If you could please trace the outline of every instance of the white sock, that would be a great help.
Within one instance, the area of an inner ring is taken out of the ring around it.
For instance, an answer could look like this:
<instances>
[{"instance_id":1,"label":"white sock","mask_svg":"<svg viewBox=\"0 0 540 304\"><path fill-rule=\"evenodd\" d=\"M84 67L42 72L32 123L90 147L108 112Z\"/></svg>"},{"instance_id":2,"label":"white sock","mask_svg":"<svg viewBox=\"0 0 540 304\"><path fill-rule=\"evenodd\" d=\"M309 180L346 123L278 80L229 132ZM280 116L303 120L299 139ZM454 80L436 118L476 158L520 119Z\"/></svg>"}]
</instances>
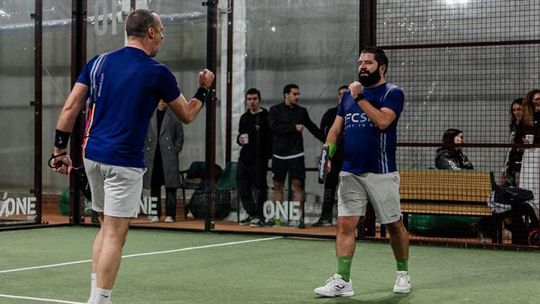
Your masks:
<instances>
[{"instance_id":1,"label":"white sock","mask_svg":"<svg viewBox=\"0 0 540 304\"><path fill-rule=\"evenodd\" d=\"M102 289L100 288L96 288L96 293L95 291L94 298L95 296L94 304L109 304L110 302L110 298L112 291L113 290Z\"/></svg>"},{"instance_id":2,"label":"white sock","mask_svg":"<svg viewBox=\"0 0 540 304\"><path fill-rule=\"evenodd\" d=\"M97 288L97 277L96 273L91 273L91 289L89 298L87 302L89 304L93 304L94 302L95 296L94 296L96 288Z\"/></svg>"}]
</instances>

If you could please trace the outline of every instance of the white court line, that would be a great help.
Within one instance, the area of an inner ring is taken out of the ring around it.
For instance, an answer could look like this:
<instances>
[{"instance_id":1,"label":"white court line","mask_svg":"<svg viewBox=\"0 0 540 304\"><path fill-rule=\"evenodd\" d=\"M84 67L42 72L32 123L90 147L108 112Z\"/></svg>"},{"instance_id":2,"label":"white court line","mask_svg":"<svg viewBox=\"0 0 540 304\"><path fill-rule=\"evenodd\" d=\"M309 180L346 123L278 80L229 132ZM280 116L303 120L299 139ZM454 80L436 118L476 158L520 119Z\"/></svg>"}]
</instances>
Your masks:
<instances>
[{"instance_id":1,"label":"white court line","mask_svg":"<svg viewBox=\"0 0 540 304\"><path fill-rule=\"evenodd\" d=\"M34 297L18 296L12 295L0 294L0 298L5 298L20 299L37 301L53 303L57 303L74 304L87 304L83 302L77 302L60 300L54 299L40 298Z\"/></svg>"},{"instance_id":2,"label":"white court line","mask_svg":"<svg viewBox=\"0 0 540 304\"><path fill-rule=\"evenodd\" d=\"M279 239L284 238L280 236L278 237L274 237L232 242L199 246L183 248L170 250L142 253L126 255L122 256L122 258L127 258L163 254L194 250L201 249L220 247L242 244L262 241L266 241ZM20 268L4 270L0 271L0 274L7 273L24 271L38 269L51 268L77 264L88 263L93 260L89 259L88 260L84 260L46 265ZM67 303L76 303L74 302L64 302ZM62 301L57 303L63 303Z\"/></svg>"}]
</instances>

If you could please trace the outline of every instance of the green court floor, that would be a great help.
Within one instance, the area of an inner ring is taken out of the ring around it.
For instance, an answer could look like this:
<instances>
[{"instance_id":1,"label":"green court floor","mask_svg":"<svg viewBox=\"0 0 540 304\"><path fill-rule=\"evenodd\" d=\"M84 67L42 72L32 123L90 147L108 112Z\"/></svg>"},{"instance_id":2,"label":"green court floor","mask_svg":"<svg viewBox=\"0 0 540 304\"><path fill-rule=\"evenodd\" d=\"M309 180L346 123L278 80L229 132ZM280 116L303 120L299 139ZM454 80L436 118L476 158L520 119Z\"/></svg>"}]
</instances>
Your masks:
<instances>
[{"instance_id":1,"label":"green court floor","mask_svg":"<svg viewBox=\"0 0 540 304\"><path fill-rule=\"evenodd\" d=\"M404 296L394 295L392 290L395 265L389 244L359 243L353 265L352 278L356 295L350 298L328 299L314 297L313 290L335 272L334 242L330 240L304 240L278 237L233 235L147 230L130 230L120 273L112 297L114 304L183 303L289 303L409 303L413 304L456 303L540 303L540 253L476 249L417 246L411 246L410 269L413 285L412 293ZM84 303L89 293L90 252L91 243L98 229L86 227L64 227L0 232L0 304L37 303Z\"/></svg>"}]
</instances>

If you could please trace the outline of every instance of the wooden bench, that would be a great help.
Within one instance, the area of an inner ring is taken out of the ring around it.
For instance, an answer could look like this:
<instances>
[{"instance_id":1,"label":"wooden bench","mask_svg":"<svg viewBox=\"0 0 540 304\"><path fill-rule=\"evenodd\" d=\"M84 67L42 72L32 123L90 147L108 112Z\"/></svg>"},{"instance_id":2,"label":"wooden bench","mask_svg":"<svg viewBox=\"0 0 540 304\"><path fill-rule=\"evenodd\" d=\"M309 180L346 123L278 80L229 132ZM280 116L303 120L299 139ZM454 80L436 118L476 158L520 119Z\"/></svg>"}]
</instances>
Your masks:
<instances>
[{"instance_id":1,"label":"wooden bench","mask_svg":"<svg viewBox=\"0 0 540 304\"><path fill-rule=\"evenodd\" d=\"M470 171L466 170L461 171L441 170L403 170L399 172L401 178L400 184L401 207L404 217L404 222L407 226L407 214L453 215L466 216L492 217L494 215L486 202L490 194L493 190L493 172ZM500 242L500 226L495 218L493 222L494 234L493 241Z\"/></svg>"}]
</instances>

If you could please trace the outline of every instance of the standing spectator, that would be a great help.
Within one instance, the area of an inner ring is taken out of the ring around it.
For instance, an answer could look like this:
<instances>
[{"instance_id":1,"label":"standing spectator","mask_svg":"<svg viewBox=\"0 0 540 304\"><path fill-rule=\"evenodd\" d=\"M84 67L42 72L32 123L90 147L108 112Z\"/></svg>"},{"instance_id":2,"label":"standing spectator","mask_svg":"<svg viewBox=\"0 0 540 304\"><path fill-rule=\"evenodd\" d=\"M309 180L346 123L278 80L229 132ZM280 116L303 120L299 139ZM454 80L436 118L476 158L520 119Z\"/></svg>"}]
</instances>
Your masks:
<instances>
[{"instance_id":1,"label":"standing spectator","mask_svg":"<svg viewBox=\"0 0 540 304\"><path fill-rule=\"evenodd\" d=\"M159 222L161 214L161 186L165 186L166 192L166 215L165 222L170 223L174 222L176 217L176 207L177 203L176 196L177 188L180 187L179 166L179 154L182 150L184 139L183 127L181 122L177 119L164 101L160 100L156 111L150 121L145 143L145 162L147 169L143 179L143 187L146 189L151 188L151 198L157 198L156 207L157 213L150 217L150 222L155 223Z\"/></svg>"},{"instance_id":2,"label":"standing spectator","mask_svg":"<svg viewBox=\"0 0 540 304\"><path fill-rule=\"evenodd\" d=\"M339 181L339 175L343 162L344 155L343 148L343 138L339 138L337 148L335 154L332 159L332 167L330 171L326 176L324 187L324 193L322 211L319 220L313 224L314 227L327 226L332 226L333 216L333 205L334 207L336 189ZM337 112L337 105L335 107L328 109L324 114L321 120L320 128L324 133L326 137L335 119ZM349 86L344 85L338 88L338 104L340 103L343 96Z\"/></svg>"},{"instance_id":3,"label":"standing spectator","mask_svg":"<svg viewBox=\"0 0 540 304\"><path fill-rule=\"evenodd\" d=\"M453 145L460 144L464 144L464 138L463 133L461 130L450 128L445 131L442 138L442 147L438 149L435 160L435 164L437 169L451 170L457 170L466 169L470 170L474 169L473 165L468 158L462 151L461 147Z\"/></svg>"},{"instance_id":4,"label":"standing spectator","mask_svg":"<svg viewBox=\"0 0 540 304\"><path fill-rule=\"evenodd\" d=\"M207 69L199 73L198 80L199 88L193 98L188 102L180 90L174 76L166 66L152 59L157 53L164 38L163 24L159 16L149 10L139 9L131 12L126 21L127 43L125 47L96 56L86 64L66 101L57 123L52 159L50 164L57 173L68 174L72 168L72 162L66 151L68 140L77 117L88 100L88 116L83 144L85 170L87 174L92 196L92 209L101 213L101 226L93 244L92 255L91 293L88 303L99 304L110 303L111 293L119 270L123 248L131 219L138 215L143 182L144 166L144 141L150 119L160 99L164 100L183 123L190 123L204 105L215 75Z\"/></svg>"},{"instance_id":5,"label":"standing spectator","mask_svg":"<svg viewBox=\"0 0 540 304\"><path fill-rule=\"evenodd\" d=\"M268 160L271 155L272 141L268 121L268 111L261 107L261 98L260 91L254 87L247 90L245 97L248 110L240 117L239 128L239 133L237 137L237 142L241 147L237 174L238 188L241 200L244 208L248 214L248 217L240 222L241 226L249 224L253 227L261 226L264 220L263 211L263 205L267 198L267 176Z\"/></svg>"},{"instance_id":6,"label":"standing spectator","mask_svg":"<svg viewBox=\"0 0 540 304\"><path fill-rule=\"evenodd\" d=\"M505 165L503 173L501 177L501 183L510 186L517 186L521 169L521 163L524 149L514 147L508 150L505 160ZM509 126L510 142L516 144L523 144L523 139L516 136L517 129L521 125L523 117L523 112L522 108L523 104L523 98L518 98L512 102L510 110L511 120Z\"/></svg>"},{"instance_id":7,"label":"standing spectator","mask_svg":"<svg viewBox=\"0 0 540 304\"><path fill-rule=\"evenodd\" d=\"M326 143L330 158L335 154L337 140L343 132L345 157L341 172L338 199L338 223L336 239L337 273L328 279L325 285L314 290L317 295L329 297L354 295L350 273L356 244L355 233L359 218L365 216L368 199L373 206L380 223L385 224L390 237L390 243L396 262L397 269L393 292L398 293L410 293L411 285L408 270L409 243L407 231L404 226L401 217L399 187L399 176L396 163L397 124L404 105L404 93L400 87L386 82L385 77L388 66L388 60L381 48L369 47L362 50L358 62L359 81L352 82L338 107L337 115L327 137ZM333 163L329 161L330 169Z\"/></svg>"},{"instance_id":8,"label":"standing spectator","mask_svg":"<svg viewBox=\"0 0 540 304\"><path fill-rule=\"evenodd\" d=\"M273 186L272 202L283 202L283 196L284 182L288 173L292 183L293 201L300 202L300 207L303 211L303 192L302 185L305 178L305 170L303 137L302 133L305 127L318 139L324 142L324 133L312 122L306 109L298 105L300 94L299 86L295 84L289 84L284 87L283 92L284 101L271 107L268 116L270 128L273 135L272 162ZM274 219L269 219L269 225L273 225ZM302 221L298 227L303 227Z\"/></svg>"},{"instance_id":9,"label":"standing spectator","mask_svg":"<svg viewBox=\"0 0 540 304\"><path fill-rule=\"evenodd\" d=\"M540 89L535 89L528 92L525 97L523 103L523 124L518 129L515 136L522 139L525 144L536 145L540 143ZM533 191L534 200L528 202L534 210L537 218L539 218L540 180L540 148L534 147L525 149L522 159L522 164L519 183L519 187Z\"/></svg>"}]
</instances>

